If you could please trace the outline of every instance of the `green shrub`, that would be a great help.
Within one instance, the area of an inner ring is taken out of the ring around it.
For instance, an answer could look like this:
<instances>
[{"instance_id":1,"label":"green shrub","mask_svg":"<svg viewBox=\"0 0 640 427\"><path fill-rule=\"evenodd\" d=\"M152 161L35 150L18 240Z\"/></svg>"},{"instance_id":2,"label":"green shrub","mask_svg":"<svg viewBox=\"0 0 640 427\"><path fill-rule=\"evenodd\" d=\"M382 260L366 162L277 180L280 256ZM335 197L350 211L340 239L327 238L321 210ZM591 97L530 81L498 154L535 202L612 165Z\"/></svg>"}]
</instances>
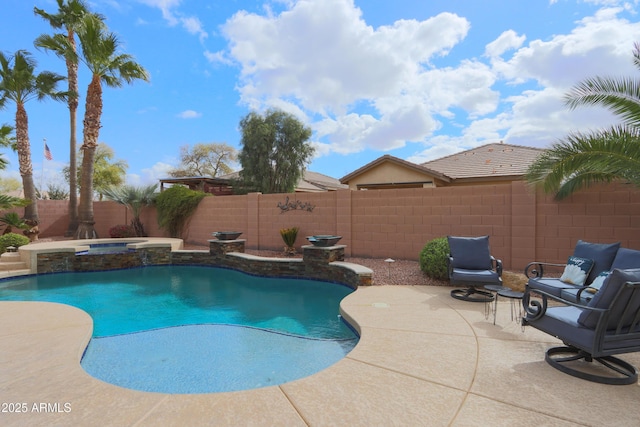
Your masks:
<instances>
[{"instance_id":1,"label":"green shrub","mask_svg":"<svg viewBox=\"0 0 640 427\"><path fill-rule=\"evenodd\" d=\"M13 233L8 233L0 236L0 254L6 252L6 248L11 246L18 247L28 244L30 241L28 237L19 234Z\"/></svg>"},{"instance_id":2,"label":"green shrub","mask_svg":"<svg viewBox=\"0 0 640 427\"><path fill-rule=\"evenodd\" d=\"M450 249L449 248L447 237L442 237L431 240L427 243L420 253L420 268L426 275L432 278L442 280L448 280L448 268L447 261Z\"/></svg>"},{"instance_id":3,"label":"green shrub","mask_svg":"<svg viewBox=\"0 0 640 427\"><path fill-rule=\"evenodd\" d=\"M170 237L179 238L183 228L187 220L195 210L202 199L207 195L203 192L191 190L183 186L175 185L163 191L156 197L155 202L157 209L157 217L159 226L169 232Z\"/></svg>"}]
</instances>

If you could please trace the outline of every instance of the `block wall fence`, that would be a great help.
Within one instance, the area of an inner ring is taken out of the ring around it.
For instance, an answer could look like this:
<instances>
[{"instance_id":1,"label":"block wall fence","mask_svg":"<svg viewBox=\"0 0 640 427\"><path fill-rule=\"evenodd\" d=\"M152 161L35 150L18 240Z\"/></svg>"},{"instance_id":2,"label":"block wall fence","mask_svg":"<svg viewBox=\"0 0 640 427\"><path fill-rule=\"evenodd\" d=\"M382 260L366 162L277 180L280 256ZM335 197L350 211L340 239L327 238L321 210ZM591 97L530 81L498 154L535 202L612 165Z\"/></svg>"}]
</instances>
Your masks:
<instances>
[{"instance_id":1,"label":"block wall fence","mask_svg":"<svg viewBox=\"0 0 640 427\"><path fill-rule=\"evenodd\" d=\"M213 231L242 231L248 249L282 249L284 245L279 234L280 229L296 226L300 228L296 244L298 248L307 242L305 236L317 234L334 234L342 236L340 243L347 245L345 256L417 260L421 249L431 239L448 235L478 236L489 235L492 254L502 260L506 269L520 271L531 261L565 262L579 239L595 242L621 242L624 247L640 250L640 191L621 183L593 187L558 202L550 196L535 192L523 182L505 184L414 189L356 191L342 190L334 192L261 195L257 193L239 196L205 197L186 226L182 238L187 242L207 246ZM39 201L41 238L64 235L68 224L67 201ZM94 209L97 231L100 237L109 237L108 231L113 225L130 223L131 217L125 207L111 202L95 202ZM141 218L149 236L167 236L158 226L154 208L147 208ZM283 210L278 206L295 206L298 201L302 205L313 206L313 210L297 209Z\"/></svg>"}]
</instances>

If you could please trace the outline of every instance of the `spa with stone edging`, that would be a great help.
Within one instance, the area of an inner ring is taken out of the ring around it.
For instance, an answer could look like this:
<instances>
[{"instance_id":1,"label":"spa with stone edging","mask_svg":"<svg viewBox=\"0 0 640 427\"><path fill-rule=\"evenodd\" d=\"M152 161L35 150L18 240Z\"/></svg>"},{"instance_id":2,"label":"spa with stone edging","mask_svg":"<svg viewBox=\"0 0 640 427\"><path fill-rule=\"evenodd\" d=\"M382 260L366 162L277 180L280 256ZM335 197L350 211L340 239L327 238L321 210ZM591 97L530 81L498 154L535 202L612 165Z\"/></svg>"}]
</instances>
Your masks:
<instances>
[{"instance_id":1,"label":"spa with stone edging","mask_svg":"<svg viewBox=\"0 0 640 427\"><path fill-rule=\"evenodd\" d=\"M203 265L235 269L250 274L271 277L284 277L322 280L344 284L354 288L372 284L372 270L357 264L344 262L344 245L321 247L311 245L303 246L303 258L271 258L252 255L244 253L246 240L209 240L211 250L184 250L182 239L160 238L136 238L134 239L108 239L57 241L27 245L19 248L20 255L32 274L110 270L155 265ZM99 245L103 246L121 244L122 250L111 253L91 253L91 246Z\"/></svg>"}]
</instances>

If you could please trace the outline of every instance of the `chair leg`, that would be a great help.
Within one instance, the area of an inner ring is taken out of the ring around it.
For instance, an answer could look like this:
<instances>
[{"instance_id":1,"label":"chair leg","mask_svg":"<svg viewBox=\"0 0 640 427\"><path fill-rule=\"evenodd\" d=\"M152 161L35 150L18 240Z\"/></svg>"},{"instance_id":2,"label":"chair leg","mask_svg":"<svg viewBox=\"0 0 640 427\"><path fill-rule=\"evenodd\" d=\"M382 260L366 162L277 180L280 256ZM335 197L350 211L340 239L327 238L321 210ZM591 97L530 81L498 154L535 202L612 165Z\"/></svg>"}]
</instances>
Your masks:
<instances>
[{"instance_id":1,"label":"chair leg","mask_svg":"<svg viewBox=\"0 0 640 427\"><path fill-rule=\"evenodd\" d=\"M577 348L569 346L553 347L546 351L545 359L552 367L572 376L594 382L612 385L624 385L635 384L638 379L637 369L632 365L618 358L611 356L597 357L593 357L589 354ZM619 375L609 376L602 376L591 373L569 366L567 363L583 361L587 363L595 361L608 369L617 373Z\"/></svg>"},{"instance_id":2,"label":"chair leg","mask_svg":"<svg viewBox=\"0 0 640 427\"><path fill-rule=\"evenodd\" d=\"M492 293L487 291L479 290L473 287L462 289L453 289L450 293L453 298L465 301L472 302L480 302L485 303L493 301L494 297Z\"/></svg>"}]
</instances>

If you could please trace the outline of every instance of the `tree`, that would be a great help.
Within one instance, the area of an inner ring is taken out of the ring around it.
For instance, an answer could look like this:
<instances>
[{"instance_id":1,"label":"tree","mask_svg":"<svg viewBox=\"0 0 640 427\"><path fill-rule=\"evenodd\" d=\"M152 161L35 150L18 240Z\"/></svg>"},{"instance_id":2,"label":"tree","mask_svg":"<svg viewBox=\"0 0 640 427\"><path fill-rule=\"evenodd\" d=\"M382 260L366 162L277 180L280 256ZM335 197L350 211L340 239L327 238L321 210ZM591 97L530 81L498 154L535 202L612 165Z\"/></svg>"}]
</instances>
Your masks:
<instances>
[{"instance_id":1,"label":"tree","mask_svg":"<svg viewBox=\"0 0 640 427\"><path fill-rule=\"evenodd\" d=\"M227 174L233 172L229 164L236 161L237 157L237 151L232 147L223 143L198 143L191 148L187 145L180 147L180 155L181 165L169 172L172 177L214 177Z\"/></svg>"},{"instance_id":2,"label":"tree","mask_svg":"<svg viewBox=\"0 0 640 427\"><path fill-rule=\"evenodd\" d=\"M79 212L79 225L74 237L78 239L85 239L98 238L94 227L93 200L93 182L94 160L101 124L102 106L102 82L109 87L121 87L125 82L129 84L140 79L148 82L149 78L145 69L135 61L131 55L118 53L120 42L114 33L108 31L101 20L92 15L88 15L83 18L83 22L78 33L82 54L80 58L89 68L91 75L91 81L88 87L87 92L83 125L83 143L81 147L83 152Z\"/></svg>"},{"instance_id":3,"label":"tree","mask_svg":"<svg viewBox=\"0 0 640 427\"><path fill-rule=\"evenodd\" d=\"M16 192L20 190L22 186L21 182L17 179L12 177L8 177L6 178L0 178L0 194L4 194L9 193Z\"/></svg>"},{"instance_id":4,"label":"tree","mask_svg":"<svg viewBox=\"0 0 640 427\"><path fill-rule=\"evenodd\" d=\"M41 100L48 98L56 100L65 100L68 92L61 92L56 90L57 85L64 77L48 71L44 71L36 75L35 73L36 62L28 51L18 50L14 55L9 57L0 52L0 105L4 105L7 99L13 101L16 105L15 123L17 148L20 174L22 178L25 198L32 202L25 209L25 219L37 224L39 220L36 199L36 194L32 167L30 143L28 133L28 117L25 107L25 103L34 98Z\"/></svg>"},{"instance_id":5,"label":"tree","mask_svg":"<svg viewBox=\"0 0 640 427\"><path fill-rule=\"evenodd\" d=\"M131 221L131 224L135 231L137 237L142 237L146 236L145 230L140 218L143 208L152 204L157 195L156 190L157 184L153 184L145 187L138 187L127 185L120 187L109 187L104 190L105 197L110 200L126 206L131 212L133 217Z\"/></svg>"},{"instance_id":6,"label":"tree","mask_svg":"<svg viewBox=\"0 0 640 427\"><path fill-rule=\"evenodd\" d=\"M80 28L89 12L85 3L80 0L57 0L58 13L51 14L34 6L34 13L40 16L55 29L64 29L66 34L43 35L37 38L35 42L36 47L52 51L60 57L65 59L67 71L68 91L70 95L68 99L70 137L69 146L69 163L71 170L75 170L77 166L76 154L77 146L76 130L79 87L78 89L78 66L75 36L76 30ZM69 180L69 225L65 236L73 235L78 225L77 178L73 173ZM98 14L98 19L103 19Z\"/></svg>"},{"instance_id":7,"label":"tree","mask_svg":"<svg viewBox=\"0 0 640 427\"><path fill-rule=\"evenodd\" d=\"M47 195L48 199L53 200L66 200L69 198L69 194L64 187L59 185L55 183L49 183L47 187Z\"/></svg>"},{"instance_id":8,"label":"tree","mask_svg":"<svg viewBox=\"0 0 640 427\"><path fill-rule=\"evenodd\" d=\"M118 160L112 161L115 155L113 149L105 143L99 143L96 148L94 158L93 174L94 198L97 192L99 200L101 200L105 189L109 187L122 185L124 183L128 166L126 160ZM68 182L70 178L70 165L63 168L63 174ZM80 179L82 172L81 168L76 168L76 177ZM78 153L78 157L82 162L83 154L80 149Z\"/></svg>"},{"instance_id":9,"label":"tree","mask_svg":"<svg viewBox=\"0 0 640 427\"><path fill-rule=\"evenodd\" d=\"M243 147L238 157L242 167L240 174L240 185L247 191L258 191L264 194L292 192L295 188L314 152L314 148L307 142L311 135L311 129L303 125L295 116L280 110L269 109L263 116L255 112L250 113L240 121Z\"/></svg>"},{"instance_id":10,"label":"tree","mask_svg":"<svg viewBox=\"0 0 640 427\"><path fill-rule=\"evenodd\" d=\"M0 147L8 147L14 150L17 149L16 144L15 136L11 134L13 134L14 129L11 125L4 124L0 126ZM0 169L5 169L8 165L8 161L0 154Z\"/></svg>"},{"instance_id":11,"label":"tree","mask_svg":"<svg viewBox=\"0 0 640 427\"><path fill-rule=\"evenodd\" d=\"M95 151L93 181L95 191L99 196L100 201L106 188L113 186L118 186L124 183L128 166L126 160L116 160L112 162L114 155L113 149L104 143L99 143Z\"/></svg>"},{"instance_id":12,"label":"tree","mask_svg":"<svg viewBox=\"0 0 640 427\"><path fill-rule=\"evenodd\" d=\"M605 129L586 132L573 132L558 142L540 156L530 167L527 173L527 180L548 193L555 193L555 199L563 199L578 190L595 183L607 183L617 180L625 180L640 188L640 79L627 78L593 77L585 80L572 88L565 96L565 103L571 110L580 106L604 106L622 119L622 123ZM640 70L640 43L635 43L633 54L635 66Z\"/></svg>"}]
</instances>

